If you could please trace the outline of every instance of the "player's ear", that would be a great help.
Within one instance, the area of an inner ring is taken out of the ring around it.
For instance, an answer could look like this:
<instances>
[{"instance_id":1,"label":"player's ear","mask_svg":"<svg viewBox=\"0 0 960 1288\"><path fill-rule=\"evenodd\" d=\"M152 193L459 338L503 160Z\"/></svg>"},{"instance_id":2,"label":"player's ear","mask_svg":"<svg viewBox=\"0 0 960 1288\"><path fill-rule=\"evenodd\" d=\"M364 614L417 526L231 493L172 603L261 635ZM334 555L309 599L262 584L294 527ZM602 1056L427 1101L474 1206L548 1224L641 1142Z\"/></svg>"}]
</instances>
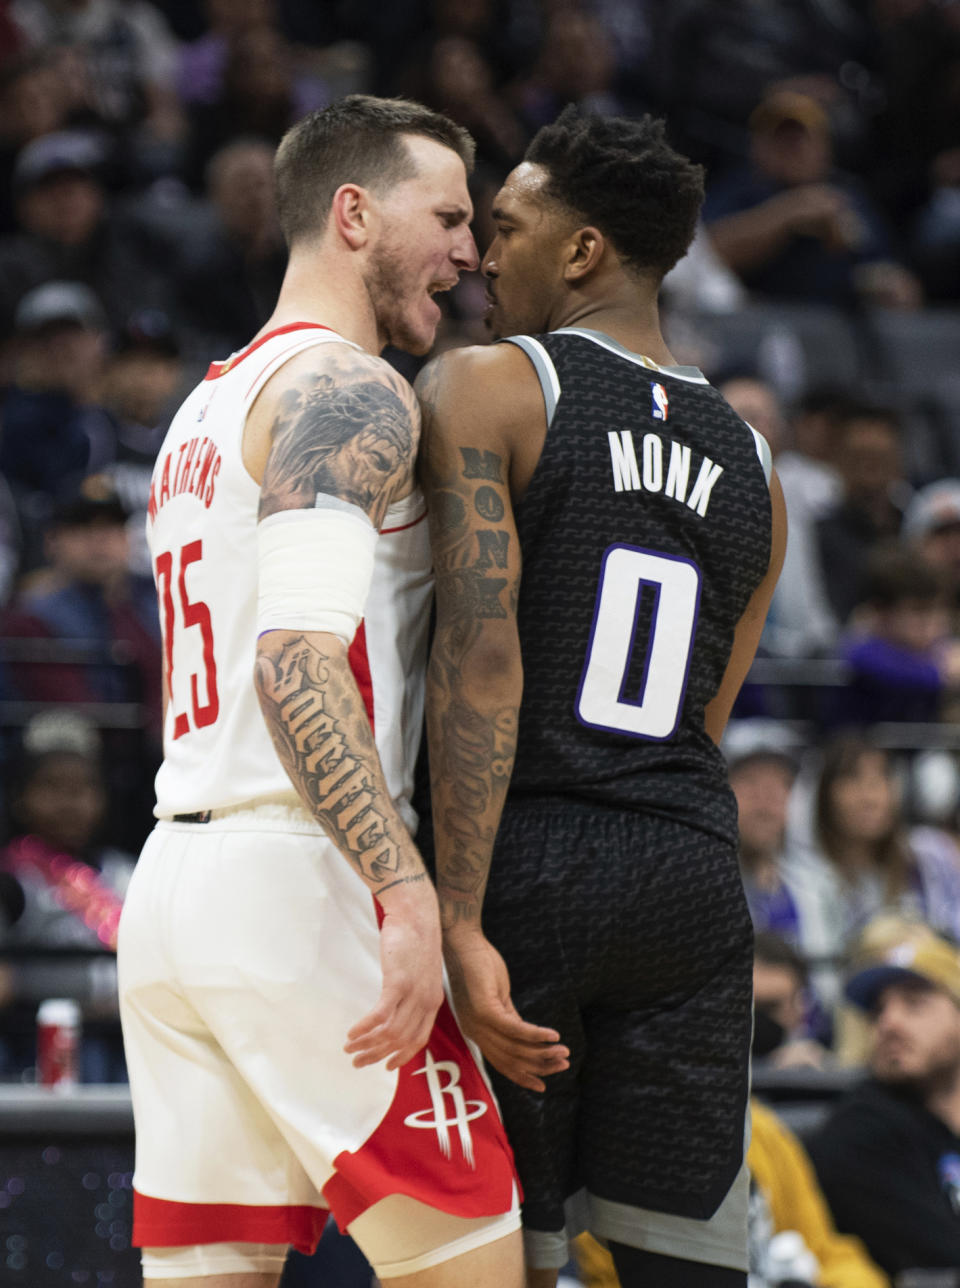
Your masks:
<instances>
[{"instance_id":1,"label":"player's ear","mask_svg":"<svg viewBox=\"0 0 960 1288\"><path fill-rule=\"evenodd\" d=\"M336 190L331 205L331 217L338 232L351 249L360 249L367 241L370 233L371 209L368 192L365 188L354 184L345 184Z\"/></svg>"},{"instance_id":2,"label":"player's ear","mask_svg":"<svg viewBox=\"0 0 960 1288\"><path fill-rule=\"evenodd\" d=\"M569 282L581 281L596 270L602 258L605 246L605 238L597 228L592 226L586 226L578 229L573 233L567 243L564 270L564 279Z\"/></svg>"}]
</instances>

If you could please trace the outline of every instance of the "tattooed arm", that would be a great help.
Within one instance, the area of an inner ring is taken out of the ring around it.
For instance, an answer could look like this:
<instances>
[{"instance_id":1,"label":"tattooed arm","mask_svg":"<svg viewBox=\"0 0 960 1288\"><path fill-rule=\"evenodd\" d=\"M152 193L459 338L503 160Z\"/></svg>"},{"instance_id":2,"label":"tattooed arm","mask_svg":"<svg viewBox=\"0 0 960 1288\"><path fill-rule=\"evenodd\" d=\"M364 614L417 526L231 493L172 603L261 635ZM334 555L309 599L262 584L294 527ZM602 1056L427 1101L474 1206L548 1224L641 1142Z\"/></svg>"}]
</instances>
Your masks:
<instances>
[{"instance_id":1,"label":"tattooed arm","mask_svg":"<svg viewBox=\"0 0 960 1288\"><path fill-rule=\"evenodd\" d=\"M261 708L277 753L303 801L379 901L385 915L381 929L382 992L376 1007L350 1030L345 1048L359 1067L386 1058L389 1069L407 1062L426 1042L442 997L441 948L436 896L419 855L390 797L367 716L341 639L329 633L278 629L265 632L257 642L255 680ZM283 510L314 508L318 498L335 498L360 507L378 528L391 501L410 489L419 429L419 413L410 387L384 362L346 347L332 344L291 361L274 376L257 402L244 455L256 464L257 434L263 459L260 520Z\"/></svg>"},{"instance_id":2,"label":"tattooed arm","mask_svg":"<svg viewBox=\"0 0 960 1288\"><path fill-rule=\"evenodd\" d=\"M522 567L510 485L517 403L513 381L503 379L516 365L514 354L501 350L456 350L429 364L416 383L425 418L421 468L428 499L436 585L437 622L427 676L427 715L438 888L446 959L462 1025L493 1066L522 1085L543 1090L542 1075L566 1066L566 1050L556 1046L558 1033L524 1022L511 1003L508 972L502 957L483 935L481 917L497 829L513 766L522 686L522 668L516 613Z\"/></svg>"}]
</instances>

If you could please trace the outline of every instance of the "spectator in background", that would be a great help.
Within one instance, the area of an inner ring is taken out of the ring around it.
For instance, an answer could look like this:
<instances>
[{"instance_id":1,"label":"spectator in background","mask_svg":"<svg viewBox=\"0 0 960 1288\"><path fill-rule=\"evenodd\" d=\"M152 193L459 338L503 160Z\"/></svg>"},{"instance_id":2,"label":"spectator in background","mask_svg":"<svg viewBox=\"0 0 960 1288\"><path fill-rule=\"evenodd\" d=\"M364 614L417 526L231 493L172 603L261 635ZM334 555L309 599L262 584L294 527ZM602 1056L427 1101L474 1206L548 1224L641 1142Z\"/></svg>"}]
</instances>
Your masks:
<instances>
[{"instance_id":1,"label":"spectator in background","mask_svg":"<svg viewBox=\"0 0 960 1288\"><path fill-rule=\"evenodd\" d=\"M107 956L79 959L14 958L11 963L10 1002L0 1021L0 1058L6 1057L5 1075L18 1075L33 1062L35 1012L38 1002L49 996L75 997L82 1005L84 1022L83 1081L105 1082L125 1078L119 1027L115 960L116 932L122 901L136 861L131 855L102 844L99 836L108 810L108 794L100 760L100 742L96 729L79 715L57 711L37 718L25 729L23 750L8 772L7 832L0 856L0 870L17 883L23 896L23 912L2 936L2 949L101 949Z\"/></svg>"},{"instance_id":2,"label":"spectator in background","mask_svg":"<svg viewBox=\"0 0 960 1288\"><path fill-rule=\"evenodd\" d=\"M834 169L829 117L813 98L781 89L762 100L751 117L751 154L749 164L714 181L708 188L703 217L718 254L758 296L845 306L859 298L886 305L913 308L922 303L919 283L897 259L882 217L853 178Z\"/></svg>"},{"instance_id":3,"label":"spectator in background","mask_svg":"<svg viewBox=\"0 0 960 1288\"><path fill-rule=\"evenodd\" d=\"M815 528L819 574L827 602L839 626L843 626L863 596L868 563L872 552L884 541L899 536L909 485L904 477L899 420L890 408L851 401L837 414L834 460L843 487L840 499L817 520Z\"/></svg>"},{"instance_id":4,"label":"spectator in background","mask_svg":"<svg viewBox=\"0 0 960 1288\"><path fill-rule=\"evenodd\" d=\"M831 904L832 886L819 870L797 860L796 846L787 840L790 800L799 767L794 748L779 725L763 720L746 720L731 726L723 742L730 783L737 800L741 874L755 932L775 932L811 961L838 957L842 949L841 928ZM836 999L838 988L833 970L820 968L814 973L814 986L821 1008L828 1013Z\"/></svg>"},{"instance_id":5,"label":"spectator in background","mask_svg":"<svg viewBox=\"0 0 960 1288\"><path fill-rule=\"evenodd\" d=\"M889 1282L878 1265L873 1262L859 1239L839 1234L829 1207L802 1142L772 1110L754 1097L751 1101L751 1139L747 1157L752 1181L748 1224L751 1247L751 1270L761 1276L761 1283L782 1284L783 1262L789 1258L798 1269L803 1249L811 1272L810 1288L887 1288ZM796 1284L796 1270L786 1283Z\"/></svg>"},{"instance_id":6,"label":"spectator in background","mask_svg":"<svg viewBox=\"0 0 960 1288\"><path fill-rule=\"evenodd\" d=\"M116 438L113 460L103 472L130 516L131 571L146 576L153 576L145 538L146 517L153 466L184 380L179 344L166 313L149 308L133 315L118 334L102 382L102 403L112 420Z\"/></svg>"},{"instance_id":7,"label":"spectator in background","mask_svg":"<svg viewBox=\"0 0 960 1288\"><path fill-rule=\"evenodd\" d=\"M183 118L176 92L176 42L158 8L144 0L74 0L52 3L47 0L16 0L15 19L31 49L62 47L72 53L78 64L78 77L83 89L83 109L110 132L135 134L134 155L143 163L146 151L156 155L161 171L172 161L183 130Z\"/></svg>"},{"instance_id":8,"label":"spectator in background","mask_svg":"<svg viewBox=\"0 0 960 1288\"><path fill-rule=\"evenodd\" d=\"M847 946L872 918L890 909L923 921L938 932L960 938L960 852L952 838L939 828L910 826L904 812L900 782L892 756L860 736L847 735L837 738L825 748L814 803L813 848L797 854L797 867L829 892L828 904L841 927L842 943Z\"/></svg>"},{"instance_id":9,"label":"spectator in background","mask_svg":"<svg viewBox=\"0 0 960 1288\"><path fill-rule=\"evenodd\" d=\"M207 169L207 200L198 214L193 234L173 248L172 274L176 309L188 357L221 358L244 346L269 315L286 265L286 250L277 220L273 184L273 146L258 139L238 139L214 155Z\"/></svg>"},{"instance_id":10,"label":"spectator in background","mask_svg":"<svg viewBox=\"0 0 960 1288\"><path fill-rule=\"evenodd\" d=\"M776 391L769 382L752 373L735 373L715 380L716 387L737 413L766 439L774 459L778 457L784 444L786 427L782 407Z\"/></svg>"},{"instance_id":11,"label":"spectator in background","mask_svg":"<svg viewBox=\"0 0 960 1288\"><path fill-rule=\"evenodd\" d=\"M180 101L189 107L195 104L212 104L219 98L232 41L245 32L276 24L276 0L204 0L202 7L207 29L195 39L180 47L177 85Z\"/></svg>"},{"instance_id":12,"label":"spectator in background","mask_svg":"<svg viewBox=\"0 0 960 1288\"><path fill-rule=\"evenodd\" d=\"M540 46L532 68L509 87L508 95L531 136L540 127L551 123L567 104L576 104L585 112L601 115L623 115L626 108L617 95L617 70L612 43L598 19L577 4L560 3L549 8Z\"/></svg>"},{"instance_id":13,"label":"spectator in background","mask_svg":"<svg viewBox=\"0 0 960 1288\"><path fill-rule=\"evenodd\" d=\"M261 24L234 32L229 41L218 95L210 103L195 103L190 111L190 140L186 162L186 179L192 189L197 190L203 182L206 168L213 155L238 138L259 138L275 148L288 128L309 111L323 107L330 99L329 91L320 77L295 74L293 50L283 33L273 25Z\"/></svg>"},{"instance_id":14,"label":"spectator in background","mask_svg":"<svg viewBox=\"0 0 960 1288\"><path fill-rule=\"evenodd\" d=\"M8 682L20 700L57 704L105 704L99 708L104 725L104 758L112 804L107 824L111 841L135 852L152 823L153 779L158 766L161 716L161 645L156 599L152 582L129 572L130 544L126 510L98 477L87 479L84 493L56 509L46 541L50 567L38 572L0 618L0 633L10 641L27 641L7 667Z\"/></svg>"},{"instance_id":15,"label":"spectator in background","mask_svg":"<svg viewBox=\"0 0 960 1288\"><path fill-rule=\"evenodd\" d=\"M936 205L941 183L956 183L956 147L960 134L960 101L956 86L956 71L960 57L960 19L955 5L918 0L870 0L864 7L869 17L861 83L866 80L865 113L866 134L858 151L859 165L876 198L901 226L905 226L930 195L934 224L939 222ZM958 279L937 274L948 265L917 255L915 262L933 296L941 299L953 284L953 298L957 298Z\"/></svg>"},{"instance_id":16,"label":"spectator in background","mask_svg":"<svg viewBox=\"0 0 960 1288\"><path fill-rule=\"evenodd\" d=\"M892 1276L907 1269L960 1267L960 961L956 947L924 927L885 918L866 929L846 991L850 999L869 1015L869 1079L844 1100L807 1144L820 1182L840 1230L860 1236L875 1261Z\"/></svg>"},{"instance_id":17,"label":"spectator in background","mask_svg":"<svg viewBox=\"0 0 960 1288\"><path fill-rule=\"evenodd\" d=\"M45 50L9 60L0 67L0 237L16 232L13 189L13 170L17 154L28 142L59 130L66 125L70 107L70 100L58 75L56 59Z\"/></svg>"},{"instance_id":18,"label":"spectator in background","mask_svg":"<svg viewBox=\"0 0 960 1288\"><path fill-rule=\"evenodd\" d=\"M46 541L49 563L17 597L0 623L6 637L82 642L98 647L90 665L23 661L12 668L14 681L25 700L45 702L142 702L146 708L154 735L159 736L161 666L159 624L152 582L130 575L126 509L98 477L91 477L78 497L64 502L55 510Z\"/></svg>"},{"instance_id":19,"label":"spectator in background","mask_svg":"<svg viewBox=\"0 0 960 1288\"><path fill-rule=\"evenodd\" d=\"M939 154L931 165L931 190L924 205L917 215L912 227L911 242L912 258L930 299L956 302L960 297L960 146L951 146Z\"/></svg>"},{"instance_id":20,"label":"spectator in background","mask_svg":"<svg viewBox=\"0 0 960 1288\"><path fill-rule=\"evenodd\" d=\"M674 0L668 5L657 5L657 37L648 69L669 118L682 133L696 159L715 169L738 150L745 124L762 95L774 87L795 85L801 77L807 90L826 103L838 97L838 70L858 56L860 20L852 5L844 3L825 5L816 0Z\"/></svg>"},{"instance_id":21,"label":"spectator in background","mask_svg":"<svg viewBox=\"0 0 960 1288\"><path fill-rule=\"evenodd\" d=\"M754 952L754 1026L753 1055L773 1068L802 1067L823 1068L830 1058L824 1042L829 1036L829 1020L816 1003L809 989L809 969L802 955L782 937L767 931L756 931Z\"/></svg>"},{"instance_id":22,"label":"spectator in background","mask_svg":"<svg viewBox=\"0 0 960 1288\"><path fill-rule=\"evenodd\" d=\"M941 571L946 579L952 618L960 622L960 479L946 478L930 484L915 493L905 511L902 529L902 538L927 561Z\"/></svg>"},{"instance_id":23,"label":"spectator in background","mask_svg":"<svg viewBox=\"0 0 960 1288\"><path fill-rule=\"evenodd\" d=\"M424 68L425 80L421 93L414 95L449 115L472 133L476 140L480 161L496 168L502 175L520 161L529 139L529 133L498 88L494 70L478 44L461 35L450 34L439 37L430 46Z\"/></svg>"},{"instance_id":24,"label":"spectator in background","mask_svg":"<svg viewBox=\"0 0 960 1288\"><path fill-rule=\"evenodd\" d=\"M821 575L814 524L840 501L843 485L834 464L837 432L850 396L838 390L815 387L804 396L790 414L785 446L777 455L776 466L781 481L788 518L788 533L784 567L774 595L762 644L773 655L795 657L821 653L833 647L839 627L828 603Z\"/></svg>"},{"instance_id":25,"label":"spectator in background","mask_svg":"<svg viewBox=\"0 0 960 1288\"><path fill-rule=\"evenodd\" d=\"M834 692L823 722L832 727L863 727L886 721L934 722L952 716L960 691L960 641L952 634L948 585L940 570L918 554L895 543L876 548L867 566L862 601L854 613L854 628L841 643L840 654L850 671L844 688Z\"/></svg>"},{"instance_id":26,"label":"spectator in background","mask_svg":"<svg viewBox=\"0 0 960 1288\"><path fill-rule=\"evenodd\" d=\"M88 133L72 130L46 135L27 144L18 154L13 173L14 196L19 232L0 241L0 341L9 336L17 303L33 287L52 280L80 281L94 289L110 320L118 324L137 306L146 304L156 289L157 267L141 257L126 220L110 211L101 173L106 156L103 141Z\"/></svg>"},{"instance_id":27,"label":"spectator in background","mask_svg":"<svg viewBox=\"0 0 960 1288\"><path fill-rule=\"evenodd\" d=\"M15 312L16 348L12 365L13 382L0 403L0 469L9 483L18 507L24 538L23 560L26 571L41 562L43 535L54 505L75 496L85 474L105 467L112 460L115 446L112 424L97 400L106 360L108 341L106 318L94 292L80 282L49 282L26 293Z\"/></svg>"}]
</instances>

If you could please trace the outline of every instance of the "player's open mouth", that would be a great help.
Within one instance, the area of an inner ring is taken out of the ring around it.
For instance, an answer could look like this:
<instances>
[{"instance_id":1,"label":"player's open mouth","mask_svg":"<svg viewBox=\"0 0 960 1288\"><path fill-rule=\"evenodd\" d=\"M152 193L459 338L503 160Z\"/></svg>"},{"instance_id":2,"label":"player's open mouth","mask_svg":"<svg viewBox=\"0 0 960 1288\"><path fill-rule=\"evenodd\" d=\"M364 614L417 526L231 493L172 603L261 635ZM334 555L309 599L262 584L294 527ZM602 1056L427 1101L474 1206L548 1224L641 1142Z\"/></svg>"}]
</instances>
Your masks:
<instances>
[{"instance_id":1,"label":"player's open mouth","mask_svg":"<svg viewBox=\"0 0 960 1288\"><path fill-rule=\"evenodd\" d=\"M452 280L454 281L433 283L427 287L427 293L432 297L437 294L447 292L457 285L457 280Z\"/></svg>"}]
</instances>

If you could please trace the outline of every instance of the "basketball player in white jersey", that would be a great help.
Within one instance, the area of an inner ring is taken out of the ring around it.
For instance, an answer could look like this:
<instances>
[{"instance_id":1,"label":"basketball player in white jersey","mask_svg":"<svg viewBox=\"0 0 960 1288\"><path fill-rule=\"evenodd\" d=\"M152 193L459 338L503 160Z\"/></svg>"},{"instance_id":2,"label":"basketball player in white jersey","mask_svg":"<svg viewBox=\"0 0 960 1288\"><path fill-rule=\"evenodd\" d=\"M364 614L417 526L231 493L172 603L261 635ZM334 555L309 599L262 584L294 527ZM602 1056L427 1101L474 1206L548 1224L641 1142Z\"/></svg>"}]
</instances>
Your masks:
<instances>
[{"instance_id":1,"label":"basketball player in white jersey","mask_svg":"<svg viewBox=\"0 0 960 1288\"><path fill-rule=\"evenodd\" d=\"M279 215L291 253L274 316L246 349L212 368L175 417L154 472L148 522L165 641L165 758L157 780L157 823L136 870L122 920L119 949L123 1020L137 1132L134 1229L148 1288L275 1288L289 1245L311 1252L329 1212L353 1235L383 1281L399 1288L518 1288L523 1278L513 1161L491 1093L444 999L437 899L411 838L410 780L419 729L430 566L424 507L413 473L420 419L411 389L378 355L388 343L419 355L432 344L441 312L431 297L477 266L466 177L473 143L458 127L417 104L352 96L294 126L279 147L276 168Z\"/></svg>"}]
</instances>

